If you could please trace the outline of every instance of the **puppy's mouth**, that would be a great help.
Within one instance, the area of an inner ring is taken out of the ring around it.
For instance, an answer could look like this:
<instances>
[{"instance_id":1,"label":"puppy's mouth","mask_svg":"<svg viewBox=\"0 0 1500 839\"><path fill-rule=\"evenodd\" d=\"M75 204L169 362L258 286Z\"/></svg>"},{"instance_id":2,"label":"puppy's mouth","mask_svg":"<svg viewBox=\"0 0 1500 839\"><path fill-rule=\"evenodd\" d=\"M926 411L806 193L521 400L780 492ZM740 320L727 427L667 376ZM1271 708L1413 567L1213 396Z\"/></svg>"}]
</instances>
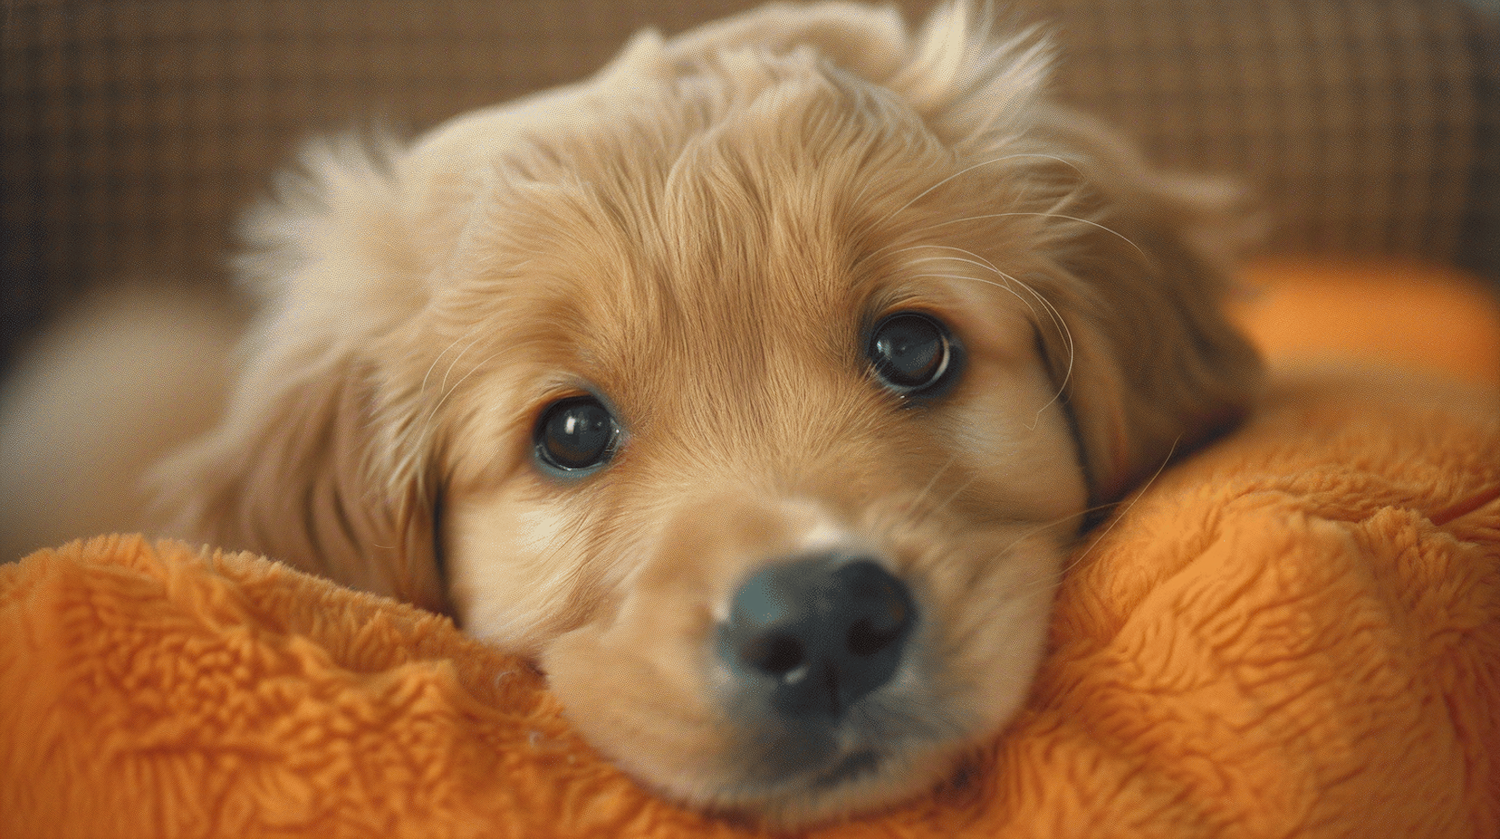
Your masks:
<instances>
[{"instance_id":1,"label":"puppy's mouth","mask_svg":"<svg viewBox=\"0 0 1500 839\"><path fill-rule=\"evenodd\" d=\"M759 725L739 748L730 751L737 766L731 782L717 790L717 804L733 811L745 805L774 820L806 802L852 794L860 798L871 791L907 785L910 770L951 743L957 732L938 732L915 715L898 719L887 719L873 725L869 719L852 719L812 726L788 723L778 726ZM877 696L861 704L875 706L881 705ZM864 718L864 708L856 708L852 716Z\"/></svg>"},{"instance_id":2,"label":"puppy's mouth","mask_svg":"<svg viewBox=\"0 0 1500 839\"><path fill-rule=\"evenodd\" d=\"M827 790L872 776L878 773L883 762L883 755L873 750L861 750L850 754L841 759L833 768L817 776L809 785L814 790Z\"/></svg>"}]
</instances>

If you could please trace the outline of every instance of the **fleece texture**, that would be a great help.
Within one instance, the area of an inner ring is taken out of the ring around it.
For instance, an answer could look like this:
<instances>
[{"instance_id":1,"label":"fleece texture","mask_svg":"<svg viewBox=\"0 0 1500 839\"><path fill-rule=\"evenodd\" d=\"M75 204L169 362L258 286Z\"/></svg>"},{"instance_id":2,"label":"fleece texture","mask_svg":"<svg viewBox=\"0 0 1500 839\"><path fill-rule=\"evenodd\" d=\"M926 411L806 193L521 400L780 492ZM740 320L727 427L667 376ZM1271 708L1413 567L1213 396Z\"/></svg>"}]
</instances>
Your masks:
<instances>
[{"instance_id":1,"label":"fleece texture","mask_svg":"<svg viewBox=\"0 0 1500 839\"><path fill-rule=\"evenodd\" d=\"M1180 836L1269 837L1472 837L1500 836L1500 403L1494 393L1423 385L1412 379L1306 375L1276 384L1247 426L1162 473L1079 546L1059 595L1048 658L1025 710L1006 733L978 746L944 786L883 814L810 830L812 837ZM596 756L573 731L536 670L462 636L447 619L313 578L257 557L107 536L38 553L0 570L0 837L315 837L750 836L755 826L693 814L650 795Z\"/></svg>"}]
</instances>

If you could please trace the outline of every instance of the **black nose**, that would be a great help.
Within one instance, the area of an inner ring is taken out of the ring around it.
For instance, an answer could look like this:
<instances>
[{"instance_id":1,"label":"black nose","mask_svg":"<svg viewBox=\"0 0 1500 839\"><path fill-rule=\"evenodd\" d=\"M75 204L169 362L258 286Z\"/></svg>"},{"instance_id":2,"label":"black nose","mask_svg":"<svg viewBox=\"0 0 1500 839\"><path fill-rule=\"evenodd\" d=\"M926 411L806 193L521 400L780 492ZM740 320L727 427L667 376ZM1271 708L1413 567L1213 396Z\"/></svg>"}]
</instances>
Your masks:
<instances>
[{"instance_id":1,"label":"black nose","mask_svg":"<svg viewBox=\"0 0 1500 839\"><path fill-rule=\"evenodd\" d=\"M762 695L775 712L797 721L837 718L858 700L887 682L897 670L917 616L908 586L870 559L839 555L823 555L775 564L749 579L734 596L729 620L719 628L719 652L751 695Z\"/></svg>"}]
</instances>

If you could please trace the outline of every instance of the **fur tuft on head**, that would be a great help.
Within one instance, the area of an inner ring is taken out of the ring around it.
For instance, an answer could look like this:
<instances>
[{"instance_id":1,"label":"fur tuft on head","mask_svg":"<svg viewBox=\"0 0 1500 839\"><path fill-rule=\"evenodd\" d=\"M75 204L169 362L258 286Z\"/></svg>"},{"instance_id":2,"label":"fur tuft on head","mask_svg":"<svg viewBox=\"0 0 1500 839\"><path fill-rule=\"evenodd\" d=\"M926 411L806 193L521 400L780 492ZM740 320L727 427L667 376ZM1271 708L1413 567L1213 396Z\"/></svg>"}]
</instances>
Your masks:
<instances>
[{"instance_id":1,"label":"fur tuft on head","mask_svg":"<svg viewBox=\"0 0 1500 839\"><path fill-rule=\"evenodd\" d=\"M934 131L961 146L975 143L990 134L1015 135L1029 122L1050 75L1053 52L1051 44L1034 25L998 41L994 37L995 21L988 7L982 10L964 2L954 2L935 11L914 39L905 67L888 84L932 122Z\"/></svg>"}]
</instances>

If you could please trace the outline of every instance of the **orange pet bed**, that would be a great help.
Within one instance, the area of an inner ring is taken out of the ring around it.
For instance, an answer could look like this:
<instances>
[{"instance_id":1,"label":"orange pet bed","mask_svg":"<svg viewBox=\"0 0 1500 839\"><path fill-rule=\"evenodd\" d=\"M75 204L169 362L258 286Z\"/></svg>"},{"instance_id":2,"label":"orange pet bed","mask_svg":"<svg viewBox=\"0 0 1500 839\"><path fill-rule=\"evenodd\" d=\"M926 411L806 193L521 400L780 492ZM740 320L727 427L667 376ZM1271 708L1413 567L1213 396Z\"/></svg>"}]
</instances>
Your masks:
<instances>
[{"instance_id":1,"label":"orange pet bed","mask_svg":"<svg viewBox=\"0 0 1500 839\"><path fill-rule=\"evenodd\" d=\"M1244 428L1168 470L1085 540L1059 595L1050 655L1025 710L1003 737L978 746L953 779L930 794L879 815L811 830L816 837L1175 836L1295 836L1492 837L1500 835L1500 394L1414 379L1325 373L1282 377ZM754 827L695 815L649 795L601 760L573 733L540 676L523 663L464 638L444 619L248 557L108 536L37 554L0 570L0 837L509 836L753 836ZM1257 335L1284 316L1271 296L1250 304L1245 317ZM1478 364L1451 371L1477 380L1495 375Z\"/></svg>"}]
</instances>

